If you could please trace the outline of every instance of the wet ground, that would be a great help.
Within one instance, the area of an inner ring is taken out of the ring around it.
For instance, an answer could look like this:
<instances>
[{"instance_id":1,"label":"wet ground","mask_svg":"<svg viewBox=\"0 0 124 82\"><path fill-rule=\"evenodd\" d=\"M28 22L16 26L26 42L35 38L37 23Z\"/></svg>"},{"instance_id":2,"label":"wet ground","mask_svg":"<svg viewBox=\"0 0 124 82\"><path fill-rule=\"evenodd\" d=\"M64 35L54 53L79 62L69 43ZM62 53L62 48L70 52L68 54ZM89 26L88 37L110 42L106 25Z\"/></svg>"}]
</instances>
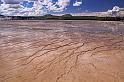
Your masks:
<instances>
[{"instance_id":1,"label":"wet ground","mask_svg":"<svg viewBox=\"0 0 124 82\"><path fill-rule=\"evenodd\" d=\"M114 22L108 21L110 22L98 21L35 21L23 21L25 20L20 21L16 21L12 20L14 21L0 21L0 82L124 82L124 22Z\"/></svg>"}]
</instances>

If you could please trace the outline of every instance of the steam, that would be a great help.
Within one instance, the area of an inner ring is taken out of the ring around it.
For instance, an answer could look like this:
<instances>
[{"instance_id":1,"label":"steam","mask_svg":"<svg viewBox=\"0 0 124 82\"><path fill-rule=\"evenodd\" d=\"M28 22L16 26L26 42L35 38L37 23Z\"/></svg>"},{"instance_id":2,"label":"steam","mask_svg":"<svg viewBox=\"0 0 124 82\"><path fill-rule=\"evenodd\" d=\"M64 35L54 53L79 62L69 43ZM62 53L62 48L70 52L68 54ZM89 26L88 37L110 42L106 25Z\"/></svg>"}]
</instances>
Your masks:
<instances>
[{"instance_id":1,"label":"steam","mask_svg":"<svg viewBox=\"0 0 124 82\"><path fill-rule=\"evenodd\" d=\"M107 13L111 16L119 16L119 12L122 11L124 11L124 8L121 8L117 6L114 6L112 10L108 10Z\"/></svg>"}]
</instances>

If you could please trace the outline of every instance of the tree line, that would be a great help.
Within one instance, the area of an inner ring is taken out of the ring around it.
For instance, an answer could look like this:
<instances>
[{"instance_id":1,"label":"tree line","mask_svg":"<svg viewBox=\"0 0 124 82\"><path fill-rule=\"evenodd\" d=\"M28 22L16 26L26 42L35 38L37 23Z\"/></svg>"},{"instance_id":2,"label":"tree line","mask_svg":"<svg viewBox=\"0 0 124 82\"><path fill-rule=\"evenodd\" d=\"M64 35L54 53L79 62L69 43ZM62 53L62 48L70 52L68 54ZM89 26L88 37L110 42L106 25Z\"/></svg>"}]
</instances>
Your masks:
<instances>
[{"instance_id":1,"label":"tree line","mask_svg":"<svg viewBox=\"0 0 124 82\"><path fill-rule=\"evenodd\" d=\"M72 16L71 14L67 14L60 16L56 16L49 14L47 14L43 16L3 16L6 17L10 17L12 21L13 20L93 20L106 21L124 21L124 17L105 17L91 16Z\"/></svg>"}]
</instances>

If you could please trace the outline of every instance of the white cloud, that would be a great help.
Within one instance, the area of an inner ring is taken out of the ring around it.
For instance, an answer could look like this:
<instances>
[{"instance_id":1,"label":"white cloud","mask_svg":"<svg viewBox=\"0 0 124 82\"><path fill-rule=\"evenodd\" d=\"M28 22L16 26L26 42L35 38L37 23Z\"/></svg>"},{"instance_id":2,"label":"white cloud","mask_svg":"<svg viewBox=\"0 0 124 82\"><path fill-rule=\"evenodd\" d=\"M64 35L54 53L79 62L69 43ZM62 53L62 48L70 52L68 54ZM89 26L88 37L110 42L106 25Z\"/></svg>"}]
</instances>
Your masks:
<instances>
[{"instance_id":1,"label":"white cloud","mask_svg":"<svg viewBox=\"0 0 124 82\"><path fill-rule=\"evenodd\" d=\"M21 5L17 4L12 4L14 5L10 4L1 4L0 9L2 14L5 15L13 15L17 13L22 7Z\"/></svg>"},{"instance_id":2,"label":"white cloud","mask_svg":"<svg viewBox=\"0 0 124 82\"><path fill-rule=\"evenodd\" d=\"M61 12L65 10L70 3L70 0L59 0L55 2L52 1L54 0L3 0L1 1L5 3L1 4L0 8L0 12L4 15L27 15L27 16L31 15L35 16L33 15L43 15L48 13L46 12L52 12L50 11L55 12ZM27 8L21 5L22 2L23 4L23 1L34 2L34 4L32 8Z\"/></svg>"},{"instance_id":3,"label":"white cloud","mask_svg":"<svg viewBox=\"0 0 124 82\"><path fill-rule=\"evenodd\" d=\"M76 1L73 5L74 6L80 6L82 4L82 0L81 2Z\"/></svg>"},{"instance_id":4,"label":"white cloud","mask_svg":"<svg viewBox=\"0 0 124 82\"><path fill-rule=\"evenodd\" d=\"M2 1L0 0L0 6L2 3Z\"/></svg>"},{"instance_id":5,"label":"white cloud","mask_svg":"<svg viewBox=\"0 0 124 82\"><path fill-rule=\"evenodd\" d=\"M18 4L22 1L24 0L5 0L3 1L7 4Z\"/></svg>"}]
</instances>

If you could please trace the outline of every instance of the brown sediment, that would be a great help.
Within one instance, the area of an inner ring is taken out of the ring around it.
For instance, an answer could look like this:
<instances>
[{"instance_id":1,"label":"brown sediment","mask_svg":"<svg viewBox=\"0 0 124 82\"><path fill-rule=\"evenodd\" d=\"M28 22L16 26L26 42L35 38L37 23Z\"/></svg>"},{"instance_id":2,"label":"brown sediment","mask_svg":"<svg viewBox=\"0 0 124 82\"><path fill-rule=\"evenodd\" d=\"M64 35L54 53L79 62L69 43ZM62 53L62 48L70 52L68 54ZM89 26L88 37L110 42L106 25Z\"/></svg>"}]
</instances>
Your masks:
<instances>
[{"instance_id":1,"label":"brown sediment","mask_svg":"<svg viewBox=\"0 0 124 82\"><path fill-rule=\"evenodd\" d=\"M12 20L14 21L0 21L0 82L124 82L124 23L122 22L117 22L89 21L16 21Z\"/></svg>"}]
</instances>

